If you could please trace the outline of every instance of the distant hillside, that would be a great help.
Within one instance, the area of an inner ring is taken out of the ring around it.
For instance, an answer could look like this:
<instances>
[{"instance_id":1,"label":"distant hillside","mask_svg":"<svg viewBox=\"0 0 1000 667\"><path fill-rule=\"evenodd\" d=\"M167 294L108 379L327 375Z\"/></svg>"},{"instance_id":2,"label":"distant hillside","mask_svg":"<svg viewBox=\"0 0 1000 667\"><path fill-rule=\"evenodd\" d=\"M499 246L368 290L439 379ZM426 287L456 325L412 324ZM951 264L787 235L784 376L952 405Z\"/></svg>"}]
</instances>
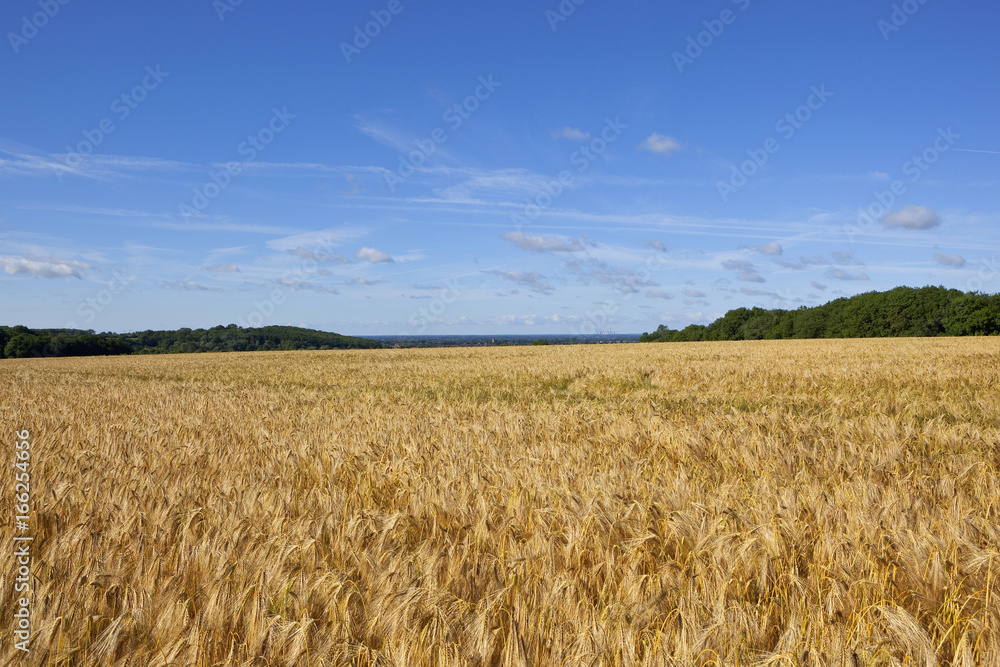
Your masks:
<instances>
[{"instance_id":1,"label":"distant hillside","mask_svg":"<svg viewBox=\"0 0 1000 667\"><path fill-rule=\"evenodd\" d=\"M252 329L231 325L195 330L184 328L174 331L146 331L126 334L104 333L65 329L45 329L33 330L23 326L7 327L0 326L0 358L50 357L211 352L288 350L366 349L382 347L377 341L294 327L274 326Z\"/></svg>"},{"instance_id":2,"label":"distant hillside","mask_svg":"<svg viewBox=\"0 0 1000 667\"><path fill-rule=\"evenodd\" d=\"M710 325L691 325L678 332L661 325L655 332L643 334L640 340L644 342L666 342L783 339L990 335L1000 335L1000 295L986 295L936 287L912 288L901 287L885 292L871 292L848 298L841 298L817 307L802 307L796 310L767 310L759 308L731 310Z\"/></svg>"},{"instance_id":3,"label":"distant hillside","mask_svg":"<svg viewBox=\"0 0 1000 667\"><path fill-rule=\"evenodd\" d=\"M511 346L528 346L538 344L542 341L552 345L605 344L635 343L639 341L639 334L612 334L472 334L432 335L428 334L392 335L375 335L371 338L390 348L478 347Z\"/></svg>"}]
</instances>

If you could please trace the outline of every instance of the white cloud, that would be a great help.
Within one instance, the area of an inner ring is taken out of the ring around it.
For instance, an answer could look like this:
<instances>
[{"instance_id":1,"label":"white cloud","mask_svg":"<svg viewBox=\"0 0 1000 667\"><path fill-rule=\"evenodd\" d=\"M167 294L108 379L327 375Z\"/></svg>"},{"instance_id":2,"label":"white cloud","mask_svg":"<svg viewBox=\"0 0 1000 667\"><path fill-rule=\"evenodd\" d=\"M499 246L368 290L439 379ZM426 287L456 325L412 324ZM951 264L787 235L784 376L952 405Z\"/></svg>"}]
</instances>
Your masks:
<instances>
[{"instance_id":1,"label":"white cloud","mask_svg":"<svg viewBox=\"0 0 1000 667\"><path fill-rule=\"evenodd\" d=\"M722 263L723 268L737 272L737 279L746 282L751 282L762 283L766 281L757 271L754 265L750 262L743 260L727 260Z\"/></svg>"},{"instance_id":2,"label":"white cloud","mask_svg":"<svg viewBox=\"0 0 1000 667\"><path fill-rule=\"evenodd\" d=\"M372 263L394 263L394 259L390 256L383 252L371 247L361 247L355 254L356 258Z\"/></svg>"},{"instance_id":3,"label":"white cloud","mask_svg":"<svg viewBox=\"0 0 1000 667\"><path fill-rule=\"evenodd\" d=\"M86 263L61 259L57 257L40 258L36 257L0 257L0 264L8 275L24 274L47 278L65 278L70 277L81 278L81 271L93 268Z\"/></svg>"},{"instance_id":4,"label":"white cloud","mask_svg":"<svg viewBox=\"0 0 1000 667\"><path fill-rule=\"evenodd\" d=\"M287 252L296 255L308 261L319 263L338 264L351 263L350 259L340 253L330 253L320 250L313 250L306 248L300 246Z\"/></svg>"},{"instance_id":5,"label":"white cloud","mask_svg":"<svg viewBox=\"0 0 1000 667\"><path fill-rule=\"evenodd\" d=\"M756 249L759 253L767 255L783 255L783 249L780 243L776 242L769 242L756 247Z\"/></svg>"},{"instance_id":6,"label":"white cloud","mask_svg":"<svg viewBox=\"0 0 1000 667\"><path fill-rule=\"evenodd\" d=\"M612 265L598 259L589 259L584 261L570 260L565 262L566 268L577 276L580 281L587 285L593 282L610 285L623 294L639 293L641 287L657 287L656 283L648 280L648 274L644 276L625 268Z\"/></svg>"},{"instance_id":7,"label":"white cloud","mask_svg":"<svg viewBox=\"0 0 1000 667\"><path fill-rule=\"evenodd\" d=\"M784 301L785 297L776 292L761 290L756 288L740 287L740 292L746 295L753 296L764 296Z\"/></svg>"},{"instance_id":8,"label":"white cloud","mask_svg":"<svg viewBox=\"0 0 1000 667\"><path fill-rule=\"evenodd\" d=\"M552 134L553 138L561 138L579 141L584 141L591 138L590 134L577 128L568 127L564 127L553 131Z\"/></svg>"},{"instance_id":9,"label":"white cloud","mask_svg":"<svg viewBox=\"0 0 1000 667\"><path fill-rule=\"evenodd\" d=\"M211 266L204 267L204 270L211 273L236 273L241 271L238 265L231 263L222 263Z\"/></svg>"},{"instance_id":10,"label":"white cloud","mask_svg":"<svg viewBox=\"0 0 1000 667\"><path fill-rule=\"evenodd\" d=\"M668 155L673 152L677 152L682 150L682 146L678 140L674 138L654 132L639 145L638 149Z\"/></svg>"},{"instance_id":11,"label":"white cloud","mask_svg":"<svg viewBox=\"0 0 1000 667\"><path fill-rule=\"evenodd\" d=\"M930 208L918 206L908 206L900 211L885 216L881 220L886 227L916 230L927 230L934 229L940 226L942 221L939 215Z\"/></svg>"},{"instance_id":12,"label":"white cloud","mask_svg":"<svg viewBox=\"0 0 1000 667\"><path fill-rule=\"evenodd\" d=\"M340 293L336 289L300 280L294 280L284 279L277 282L282 286L298 291L310 291L327 294L331 294L335 295Z\"/></svg>"},{"instance_id":13,"label":"white cloud","mask_svg":"<svg viewBox=\"0 0 1000 667\"><path fill-rule=\"evenodd\" d=\"M831 252L831 256L836 263L843 265L862 265L860 261L855 260L852 252L839 252L835 251Z\"/></svg>"},{"instance_id":14,"label":"white cloud","mask_svg":"<svg viewBox=\"0 0 1000 667\"><path fill-rule=\"evenodd\" d=\"M760 275L760 274L755 271L742 271L737 274L737 279L746 282L764 283L767 280Z\"/></svg>"},{"instance_id":15,"label":"white cloud","mask_svg":"<svg viewBox=\"0 0 1000 667\"><path fill-rule=\"evenodd\" d=\"M541 274L537 272L526 273L518 271L509 271L505 272L497 271L487 271L506 280L520 284L536 292L549 294L553 291L553 287L549 284L545 282L545 277Z\"/></svg>"},{"instance_id":16,"label":"white cloud","mask_svg":"<svg viewBox=\"0 0 1000 667\"><path fill-rule=\"evenodd\" d=\"M574 238L564 240L554 236L545 237L539 236L529 236L519 232L506 232L500 237L524 250L543 253L564 252L580 252L584 250L583 246L579 240Z\"/></svg>"},{"instance_id":17,"label":"white cloud","mask_svg":"<svg viewBox=\"0 0 1000 667\"><path fill-rule=\"evenodd\" d=\"M831 268L826 273L827 277L838 280L847 281L866 281L870 279L866 273L852 274L844 270Z\"/></svg>"},{"instance_id":18,"label":"white cloud","mask_svg":"<svg viewBox=\"0 0 1000 667\"><path fill-rule=\"evenodd\" d=\"M934 258L937 263L947 266L958 268L964 267L966 264L966 260L963 256L950 254L935 253Z\"/></svg>"},{"instance_id":19,"label":"white cloud","mask_svg":"<svg viewBox=\"0 0 1000 667\"><path fill-rule=\"evenodd\" d=\"M215 288L191 281L174 281L170 282L166 282L161 285L164 289L170 290L193 291L223 291L219 288Z\"/></svg>"},{"instance_id":20,"label":"white cloud","mask_svg":"<svg viewBox=\"0 0 1000 667\"><path fill-rule=\"evenodd\" d=\"M815 289L822 291L826 291L828 288L826 285L816 281L811 281L810 285Z\"/></svg>"},{"instance_id":21,"label":"white cloud","mask_svg":"<svg viewBox=\"0 0 1000 667\"><path fill-rule=\"evenodd\" d=\"M646 292L646 296L653 298L668 299L673 299L676 297L671 293L666 291L660 290L650 290Z\"/></svg>"},{"instance_id":22,"label":"white cloud","mask_svg":"<svg viewBox=\"0 0 1000 667\"><path fill-rule=\"evenodd\" d=\"M815 256L813 257L800 257L800 260L796 262L780 259L775 262L784 268L797 271L801 271L810 266L824 266L830 264L823 256Z\"/></svg>"},{"instance_id":23,"label":"white cloud","mask_svg":"<svg viewBox=\"0 0 1000 667\"><path fill-rule=\"evenodd\" d=\"M691 298L696 299L705 297L707 293L694 289L685 289L684 292L685 296Z\"/></svg>"}]
</instances>

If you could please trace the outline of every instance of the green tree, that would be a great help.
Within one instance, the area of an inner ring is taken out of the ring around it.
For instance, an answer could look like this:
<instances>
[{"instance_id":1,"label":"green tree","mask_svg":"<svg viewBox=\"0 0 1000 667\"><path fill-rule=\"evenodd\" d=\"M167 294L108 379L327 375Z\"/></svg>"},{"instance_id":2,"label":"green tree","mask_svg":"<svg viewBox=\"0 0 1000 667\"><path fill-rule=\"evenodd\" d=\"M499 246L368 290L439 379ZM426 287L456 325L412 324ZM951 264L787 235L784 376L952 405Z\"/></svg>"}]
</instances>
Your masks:
<instances>
[{"instance_id":1,"label":"green tree","mask_svg":"<svg viewBox=\"0 0 1000 667\"><path fill-rule=\"evenodd\" d=\"M48 342L48 338L32 333L15 333L7 342L4 349L4 356L8 358L25 358L33 356L40 356L42 350Z\"/></svg>"}]
</instances>

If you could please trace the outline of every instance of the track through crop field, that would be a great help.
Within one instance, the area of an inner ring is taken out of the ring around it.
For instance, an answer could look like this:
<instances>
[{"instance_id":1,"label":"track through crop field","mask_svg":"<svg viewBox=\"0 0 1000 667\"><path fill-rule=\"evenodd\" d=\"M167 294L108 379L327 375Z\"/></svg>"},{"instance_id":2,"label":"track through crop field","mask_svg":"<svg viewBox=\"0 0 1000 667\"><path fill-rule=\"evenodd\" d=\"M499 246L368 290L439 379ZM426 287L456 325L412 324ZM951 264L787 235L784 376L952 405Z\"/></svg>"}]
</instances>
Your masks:
<instances>
[{"instance_id":1,"label":"track through crop field","mask_svg":"<svg viewBox=\"0 0 1000 667\"><path fill-rule=\"evenodd\" d=\"M0 537L0 657L6 665L829 665L1000 665L1000 338L756 342L182 355L0 361L0 422L5 470ZM30 653L16 649L19 602L16 536L30 536ZM16 529L16 441L30 431L30 528Z\"/></svg>"}]
</instances>

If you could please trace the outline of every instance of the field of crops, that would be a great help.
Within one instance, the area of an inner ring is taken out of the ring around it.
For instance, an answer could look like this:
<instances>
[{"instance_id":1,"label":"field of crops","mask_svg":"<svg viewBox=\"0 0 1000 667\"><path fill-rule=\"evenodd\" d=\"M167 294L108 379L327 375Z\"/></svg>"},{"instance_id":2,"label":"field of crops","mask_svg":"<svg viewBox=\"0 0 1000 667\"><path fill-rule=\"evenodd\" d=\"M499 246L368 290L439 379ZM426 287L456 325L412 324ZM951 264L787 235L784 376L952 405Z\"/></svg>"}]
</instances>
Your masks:
<instances>
[{"instance_id":1,"label":"field of crops","mask_svg":"<svg viewBox=\"0 0 1000 667\"><path fill-rule=\"evenodd\" d=\"M11 545L0 552L0 658L7 664L72 665L1000 665L1000 338L716 343L182 355L0 361L0 423L6 456L0 543L10 545L15 534L15 432L31 431L31 652L15 649L18 562Z\"/></svg>"}]
</instances>

